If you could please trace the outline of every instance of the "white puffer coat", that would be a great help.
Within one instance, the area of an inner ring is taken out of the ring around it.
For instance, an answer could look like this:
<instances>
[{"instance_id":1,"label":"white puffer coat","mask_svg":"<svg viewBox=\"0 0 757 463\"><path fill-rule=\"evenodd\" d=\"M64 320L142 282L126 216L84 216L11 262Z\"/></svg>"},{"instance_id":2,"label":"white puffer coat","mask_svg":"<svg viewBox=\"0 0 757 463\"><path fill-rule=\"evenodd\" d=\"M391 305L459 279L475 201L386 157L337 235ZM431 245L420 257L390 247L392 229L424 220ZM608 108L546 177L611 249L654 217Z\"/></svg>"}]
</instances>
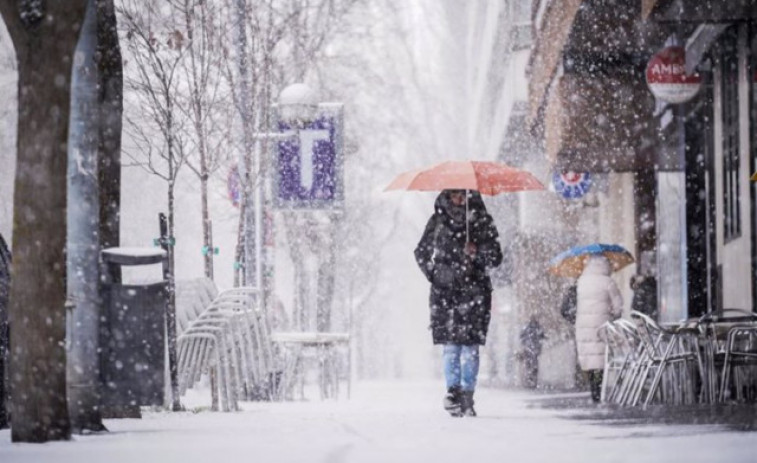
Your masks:
<instances>
[{"instance_id":1,"label":"white puffer coat","mask_svg":"<svg viewBox=\"0 0 757 463\"><path fill-rule=\"evenodd\" d=\"M582 370L602 369L604 365L605 344L601 341L597 332L598 328L606 322L619 318L622 313L622 297L617 286L611 276L611 264L604 256L598 255L590 256L581 276L578 280L577 285L576 339L579 362Z\"/></svg>"}]
</instances>

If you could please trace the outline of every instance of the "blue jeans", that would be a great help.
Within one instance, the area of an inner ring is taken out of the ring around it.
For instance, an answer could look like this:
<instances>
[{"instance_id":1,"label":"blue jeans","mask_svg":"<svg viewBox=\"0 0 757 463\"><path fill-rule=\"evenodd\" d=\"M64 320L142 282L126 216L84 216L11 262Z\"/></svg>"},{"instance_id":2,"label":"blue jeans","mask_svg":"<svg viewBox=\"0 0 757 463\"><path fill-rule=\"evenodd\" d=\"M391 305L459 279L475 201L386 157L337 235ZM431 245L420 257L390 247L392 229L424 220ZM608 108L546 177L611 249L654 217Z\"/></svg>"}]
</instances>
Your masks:
<instances>
[{"instance_id":1,"label":"blue jeans","mask_svg":"<svg viewBox=\"0 0 757 463\"><path fill-rule=\"evenodd\" d=\"M443 350L444 370L447 388L459 386L465 391L473 391L475 390L479 368L479 345L467 345L445 344Z\"/></svg>"}]
</instances>

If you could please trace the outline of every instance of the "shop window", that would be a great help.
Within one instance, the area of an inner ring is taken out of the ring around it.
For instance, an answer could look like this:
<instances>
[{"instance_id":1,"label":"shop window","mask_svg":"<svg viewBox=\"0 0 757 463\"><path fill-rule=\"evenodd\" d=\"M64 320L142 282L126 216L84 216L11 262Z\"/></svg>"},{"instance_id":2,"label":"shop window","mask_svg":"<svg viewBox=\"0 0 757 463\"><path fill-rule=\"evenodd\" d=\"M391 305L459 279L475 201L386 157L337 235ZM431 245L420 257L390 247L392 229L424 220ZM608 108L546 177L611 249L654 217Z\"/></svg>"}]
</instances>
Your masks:
<instances>
[{"instance_id":1,"label":"shop window","mask_svg":"<svg viewBox=\"0 0 757 463\"><path fill-rule=\"evenodd\" d=\"M740 181L741 183L739 133L739 105L738 94L739 72L736 28L732 28L730 32L724 35L720 65L721 79L723 137L723 203L724 219L723 223L724 241L728 242L741 236Z\"/></svg>"}]
</instances>

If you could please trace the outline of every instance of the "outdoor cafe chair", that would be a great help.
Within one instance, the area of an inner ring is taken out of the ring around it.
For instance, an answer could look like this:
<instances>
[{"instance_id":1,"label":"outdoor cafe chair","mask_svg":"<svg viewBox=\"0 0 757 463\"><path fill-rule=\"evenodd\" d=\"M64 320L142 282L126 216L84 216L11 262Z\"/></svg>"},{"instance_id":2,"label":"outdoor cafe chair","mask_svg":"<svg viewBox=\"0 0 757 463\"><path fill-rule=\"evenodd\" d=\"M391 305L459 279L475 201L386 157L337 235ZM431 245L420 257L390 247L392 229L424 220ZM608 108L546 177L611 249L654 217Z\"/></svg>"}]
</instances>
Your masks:
<instances>
[{"instance_id":1,"label":"outdoor cafe chair","mask_svg":"<svg viewBox=\"0 0 757 463\"><path fill-rule=\"evenodd\" d=\"M598 328L598 336L605 344L605 357L603 375L601 390L601 402L608 402L619 384L625 367L628 362L630 353L628 351L625 337L612 322L606 322Z\"/></svg>"},{"instance_id":2,"label":"outdoor cafe chair","mask_svg":"<svg viewBox=\"0 0 757 463\"><path fill-rule=\"evenodd\" d=\"M681 326L670 329L662 327L647 315L633 310L630 317L636 324L644 347L642 359L643 366L635 386L631 401L631 405L637 405L644 395L643 405L647 407L658 394L661 400L666 403L678 404L695 402L695 383L699 364L697 350L697 331L689 326ZM653 374L649 383L649 373Z\"/></svg>"},{"instance_id":3,"label":"outdoor cafe chair","mask_svg":"<svg viewBox=\"0 0 757 463\"><path fill-rule=\"evenodd\" d=\"M655 357L659 349L658 345L662 339L660 333L653 337L647 330L643 330L641 324L636 321L623 320L621 319L615 322L629 340L629 342L635 342L636 347L632 361L628 367L628 372L625 376L616 402L622 405L636 405L649 373L651 359Z\"/></svg>"},{"instance_id":4,"label":"outdoor cafe chair","mask_svg":"<svg viewBox=\"0 0 757 463\"><path fill-rule=\"evenodd\" d=\"M240 352L241 334L236 328L240 324L238 314L230 311L220 311L217 307L204 311L178 339L178 360L180 393L184 394L187 388L200 379L201 374L215 369L220 391L222 411L238 410L237 402L244 382L242 376L244 369L244 354ZM211 392L215 398L215 391Z\"/></svg>"},{"instance_id":5,"label":"outdoor cafe chair","mask_svg":"<svg viewBox=\"0 0 757 463\"><path fill-rule=\"evenodd\" d=\"M720 402L724 402L728 393L733 389L736 401L743 401L748 398L754 401L757 384L757 325L750 326L734 326L729 329L725 345L719 397Z\"/></svg>"},{"instance_id":6,"label":"outdoor cafe chair","mask_svg":"<svg viewBox=\"0 0 757 463\"><path fill-rule=\"evenodd\" d=\"M618 333L624 337L629 354L626 358L626 362L619 379L619 382L614 389L610 393L609 401L622 405L627 404L641 371L644 348L644 344L641 342L636 325L628 320L620 318L612 322L616 328Z\"/></svg>"},{"instance_id":7,"label":"outdoor cafe chair","mask_svg":"<svg viewBox=\"0 0 757 463\"><path fill-rule=\"evenodd\" d=\"M217 294L213 300L178 338L179 368L179 382L181 395L205 373L212 373L219 383L212 388L213 405L217 404L217 397L220 390L221 405L224 411L237 409L238 397L253 398L275 398L274 373L275 368L269 326L266 316L257 304L257 290L253 288L235 288Z\"/></svg>"},{"instance_id":8,"label":"outdoor cafe chair","mask_svg":"<svg viewBox=\"0 0 757 463\"><path fill-rule=\"evenodd\" d=\"M735 308L727 308L717 311L707 313L698 319L703 367L703 400L708 403L713 403L725 400L725 392L729 385L725 384L726 354L729 349L729 331L740 326L752 326L757 323L757 314L746 310ZM748 356L738 356L740 361L748 359ZM735 338L733 347L737 347L739 343ZM736 338L741 338L735 334Z\"/></svg>"},{"instance_id":9,"label":"outdoor cafe chair","mask_svg":"<svg viewBox=\"0 0 757 463\"><path fill-rule=\"evenodd\" d=\"M608 323L607 331L612 337L610 350L613 355L605 365L607 370L603 378L602 402L622 404L639 369L640 347L639 338L634 325L627 320L619 319Z\"/></svg>"},{"instance_id":10,"label":"outdoor cafe chair","mask_svg":"<svg viewBox=\"0 0 757 463\"><path fill-rule=\"evenodd\" d=\"M237 410L237 394L232 365L233 360L229 356L229 341L226 331L226 320L221 318L203 317L196 320L188 330L178 338L179 376L179 386L181 395L199 379L200 374L214 370L220 391L221 405L223 411ZM211 391L214 406L216 402L216 390Z\"/></svg>"}]
</instances>

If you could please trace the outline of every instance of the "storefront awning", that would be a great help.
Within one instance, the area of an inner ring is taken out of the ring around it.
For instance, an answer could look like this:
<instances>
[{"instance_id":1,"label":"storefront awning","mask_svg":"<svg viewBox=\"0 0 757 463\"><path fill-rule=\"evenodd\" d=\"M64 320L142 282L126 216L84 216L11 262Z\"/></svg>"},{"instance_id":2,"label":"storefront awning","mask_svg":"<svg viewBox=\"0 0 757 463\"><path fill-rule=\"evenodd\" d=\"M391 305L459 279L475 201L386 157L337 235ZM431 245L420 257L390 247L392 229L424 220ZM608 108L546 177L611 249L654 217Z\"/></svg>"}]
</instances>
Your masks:
<instances>
[{"instance_id":1,"label":"storefront awning","mask_svg":"<svg viewBox=\"0 0 757 463\"><path fill-rule=\"evenodd\" d=\"M533 125L538 118L540 109L544 103L548 90L560 63L563 50L582 0L547 1L544 13L538 17L536 26L539 30L530 57L528 75L529 73L529 126Z\"/></svg>"},{"instance_id":2,"label":"storefront awning","mask_svg":"<svg viewBox=\"0 0 757 463\"><path fill-rule=\"evenodd\" d=\"M646 0L642 0L642 19L662 23L675 23L688 22L692 23L705 22L722 22L757 19L757 0Z\"/></svg>"},{"instance_id":3,"label":"storefront awning","mask_svg":"<svg viewBox=\"0 0 757 463\"><path fill-rule=\"evenodd\" d=\"M687 74L692 74L695 70L710 47L721 33L730 25L728 24L700 24L692 34L686 41L686 48L685 69Z\"/></svg>"},{"instance_id":4,"label":"storefront awning","mask_svg":"<svg viewBox=\"0 0 757 463\"><path fill-rule=\"evenodd\" d=\"M642 19L648 19L648 18L654 9L657 4L660 3L660 0L642 0Z\"/></svg>"},{"instance_id":5,"label":"storefront awning","mask_svg":"<svg viewBox=\"0 0 757 463\"><path fill-rule=\"evenodd\" d=\"M571 74L560 76L552 90L545 112L545 149L548 159L557 169L594 172L629 171L651 166L651 160L646 158L647 154L641 149L644 139L648 136L654 101L642 79L604 77L600 78Z\"/></svg>"}]
</instances>

